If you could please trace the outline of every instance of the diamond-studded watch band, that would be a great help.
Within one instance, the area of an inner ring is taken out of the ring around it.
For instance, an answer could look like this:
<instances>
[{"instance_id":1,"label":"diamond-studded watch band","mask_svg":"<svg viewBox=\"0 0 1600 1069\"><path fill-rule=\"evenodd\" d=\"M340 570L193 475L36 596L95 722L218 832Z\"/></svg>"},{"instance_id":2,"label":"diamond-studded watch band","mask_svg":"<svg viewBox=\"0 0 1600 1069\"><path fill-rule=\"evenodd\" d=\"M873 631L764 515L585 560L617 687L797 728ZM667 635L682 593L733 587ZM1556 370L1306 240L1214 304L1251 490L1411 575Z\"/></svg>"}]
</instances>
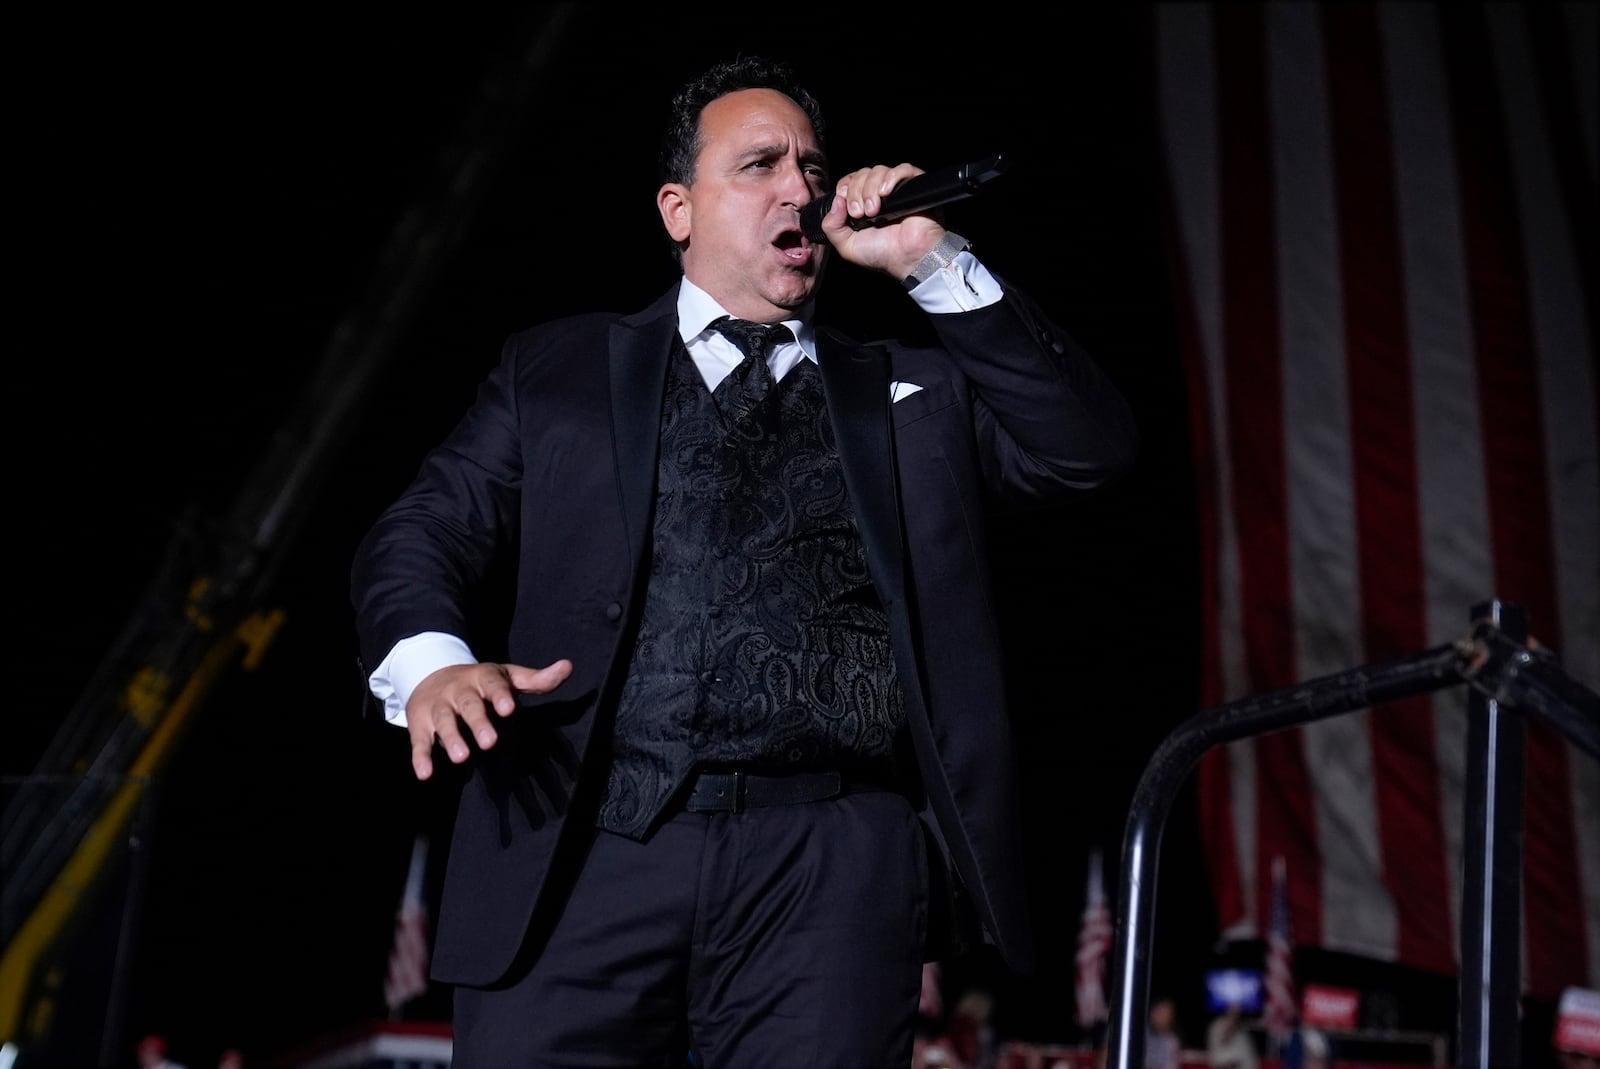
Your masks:
<instances>
[{"instance_id":1,"label":"diamond-studded watch band","mask_svg":"<svg viewBox=\"0 0 1600 1069\"><path fill-rule=\"evenodd\" d=\"M970 248L970 241L953 231L947 231L941 239L918 263L910 275L905 277L904 284L908 290L914 288L931 277L938 271L950 265L959 253Z\"/></svg>"}]
</instances>

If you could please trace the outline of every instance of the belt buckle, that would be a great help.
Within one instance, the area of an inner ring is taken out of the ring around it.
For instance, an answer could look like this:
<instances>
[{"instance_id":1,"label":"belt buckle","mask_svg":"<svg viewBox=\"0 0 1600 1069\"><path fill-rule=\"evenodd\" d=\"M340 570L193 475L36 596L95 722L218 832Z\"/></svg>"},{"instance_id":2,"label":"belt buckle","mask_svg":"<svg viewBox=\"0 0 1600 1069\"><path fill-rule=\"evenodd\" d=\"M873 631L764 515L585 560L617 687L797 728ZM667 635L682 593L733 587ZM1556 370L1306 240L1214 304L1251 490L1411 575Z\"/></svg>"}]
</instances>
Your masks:
<instances>
[{"instance_id":1,"label":"belt buckle","mask_svg":"<svg viewBox=\"0 0 1600 1069\"><path fill-rule=\"evenodd\" d=\"M732 812L736 814L741 812L746 808L747 786L747 780L746 773L737 770L732 773L733 778L732 803Z\"/></svg>"}]
</instances>

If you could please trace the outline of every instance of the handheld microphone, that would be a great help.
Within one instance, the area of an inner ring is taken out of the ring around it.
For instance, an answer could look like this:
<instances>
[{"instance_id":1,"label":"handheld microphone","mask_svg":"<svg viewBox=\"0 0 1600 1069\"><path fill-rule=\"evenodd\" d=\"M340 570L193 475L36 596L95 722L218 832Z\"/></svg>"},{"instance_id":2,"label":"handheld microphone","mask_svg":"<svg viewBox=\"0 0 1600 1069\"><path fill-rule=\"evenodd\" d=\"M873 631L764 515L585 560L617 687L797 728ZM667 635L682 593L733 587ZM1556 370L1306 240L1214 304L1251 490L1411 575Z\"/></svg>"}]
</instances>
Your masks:
<instances>
[{"instance_id":1,"label":"handheld microphone","mask_svg":"<svg viewBox=\"0 0 1600 1069\"><path fill-rule=\"evenodd\" d=\"M1000 175L1010 164L1006 157L998 155L912 176L881 199L880 212L874 216L849 220L849 225L856 230L884 225L909 215L928 211L946 204L974 196L983 184ZM801 208L799 214L800 227L807 239L814 243L827 244L828 240L821 228L821 220L831 207L836 195L831 193L818 196Z\"/></svg>"}]
</instances>

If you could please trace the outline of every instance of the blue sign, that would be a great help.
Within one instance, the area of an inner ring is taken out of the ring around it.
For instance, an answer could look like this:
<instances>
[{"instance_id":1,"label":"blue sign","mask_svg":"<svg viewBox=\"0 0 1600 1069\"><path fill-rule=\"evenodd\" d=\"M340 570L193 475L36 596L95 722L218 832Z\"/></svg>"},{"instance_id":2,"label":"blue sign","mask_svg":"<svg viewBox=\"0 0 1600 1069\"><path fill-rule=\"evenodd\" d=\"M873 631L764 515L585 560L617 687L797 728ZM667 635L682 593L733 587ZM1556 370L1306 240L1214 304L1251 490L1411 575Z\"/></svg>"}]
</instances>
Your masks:
<instances>
[{"instance_id":1,"label":"blue sign","mask_svg":"<svg viewBox=\"0 0 1600 1069\"><path fill-rule=\"evenodd\" d=\"M1263 981L1261 971L1245 969L1219 969L1206 972L1207 1005L1210 1012L1221 1013L1233 1007L1246 1014L1258 1014L1263 1007Z\"/></svg>"}]
</instances>

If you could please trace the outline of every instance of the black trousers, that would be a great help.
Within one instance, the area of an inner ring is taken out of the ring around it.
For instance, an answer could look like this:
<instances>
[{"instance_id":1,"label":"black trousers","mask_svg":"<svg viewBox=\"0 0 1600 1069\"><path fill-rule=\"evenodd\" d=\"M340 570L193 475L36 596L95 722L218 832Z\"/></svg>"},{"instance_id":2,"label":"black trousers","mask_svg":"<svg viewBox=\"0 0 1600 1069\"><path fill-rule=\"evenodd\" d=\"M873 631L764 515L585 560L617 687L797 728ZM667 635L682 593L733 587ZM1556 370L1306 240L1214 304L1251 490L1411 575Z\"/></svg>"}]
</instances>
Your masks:
<instances>
[{"instance_id":1,"label":"black trousers","mask_svg":"<svg viewBox=\"0 0 1600 1069\"><path fill-rule=\"evenodd\" d=\"M492 989L458 987L455 994L453 1069L908 1069L911 1059L928 917L928 861L922 828L908 800L891 791L869 791L816 802L758 807L735 813L677 813L644 842L597 831L561 913L520 972Z\"/></svg>"}]
</instances>

